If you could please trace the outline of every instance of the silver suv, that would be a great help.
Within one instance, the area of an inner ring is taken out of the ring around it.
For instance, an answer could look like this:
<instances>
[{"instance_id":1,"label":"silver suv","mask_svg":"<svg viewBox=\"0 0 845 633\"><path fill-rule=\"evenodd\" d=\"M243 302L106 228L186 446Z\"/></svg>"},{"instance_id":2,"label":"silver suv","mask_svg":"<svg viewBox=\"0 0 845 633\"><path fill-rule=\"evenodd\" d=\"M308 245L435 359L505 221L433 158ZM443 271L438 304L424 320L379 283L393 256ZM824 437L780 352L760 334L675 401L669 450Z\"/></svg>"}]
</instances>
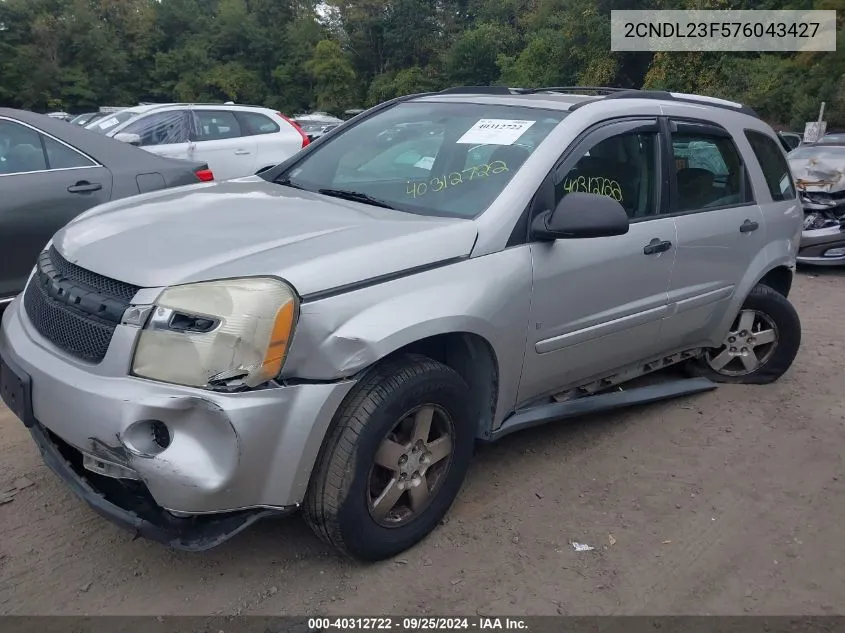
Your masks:
<instances>
[{"instance_id":1,"label":"silver suv","mask_svg":"<svg viewBox=\"0 0 845 633\"><path fill-rule=\"evenodd\" d=\"M286 162L258 176L161 191L99 206L70 223L43 249L24 293L6 311L0 336L3 399L28 427L49 466L98 512L138 533L185 550L212 548L261 517L303 509L320 537L355 558L377 561L413 546L436 526L459 493L476 441L491 441L530 425L716 386L715 382L769 384L788 370L800 346L800 319L788 300L803 216L787 163L774 131L740 104L689 95L609 90L467 88L392 100L349 120ZM671 364L685 367L696 379L624 391L618 385Z\"/></svg>"}]
</instances>

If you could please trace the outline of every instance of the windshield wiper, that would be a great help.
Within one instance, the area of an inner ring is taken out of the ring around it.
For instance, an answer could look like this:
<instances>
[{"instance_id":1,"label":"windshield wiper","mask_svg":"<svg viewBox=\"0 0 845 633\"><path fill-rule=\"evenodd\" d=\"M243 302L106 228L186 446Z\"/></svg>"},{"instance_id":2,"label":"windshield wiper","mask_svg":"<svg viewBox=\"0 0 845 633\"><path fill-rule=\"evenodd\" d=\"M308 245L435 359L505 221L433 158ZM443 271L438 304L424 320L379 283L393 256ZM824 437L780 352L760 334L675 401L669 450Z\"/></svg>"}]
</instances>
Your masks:
<instances>
[{"instance_id":1,"label":"windshield wiper","mask_svg":"<svg viewBox=\"0 0 845 633\"><path fill-rule=\"evenodd\" d=\"M277 184L301 190L305 190L305 188L300 185L294 184L290 178L291 177L287 177L274 181Z\"/></svg>"},{"instance_id":2,"label":"windshield wiper","mask_svg":"<svg viewBox=\"0 0 845 633\"><path fill-rule=\"evenodd\" d=\"M388 209L395 209L394 206L382 200L360 192L328 188L330 189L319 189L318 193L325 195L372 205Z\"/></svg>"}]
</instances>

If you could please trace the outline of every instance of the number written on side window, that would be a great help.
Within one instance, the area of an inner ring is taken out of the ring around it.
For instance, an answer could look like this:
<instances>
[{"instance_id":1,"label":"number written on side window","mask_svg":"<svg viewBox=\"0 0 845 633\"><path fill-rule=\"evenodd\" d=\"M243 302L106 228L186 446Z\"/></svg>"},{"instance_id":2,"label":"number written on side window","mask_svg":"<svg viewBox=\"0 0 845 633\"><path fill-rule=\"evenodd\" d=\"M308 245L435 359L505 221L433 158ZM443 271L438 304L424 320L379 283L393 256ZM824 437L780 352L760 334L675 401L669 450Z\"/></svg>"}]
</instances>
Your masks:
<instances>
[{"instance_id":1,"label":"number written on side window","mask_svg":"<svg viewBox=\"0 0 845 633\"><path fill-rule=\"evenodd\" d=\"M656 213L655 193L656 189L656 157L657 137L655 133L627 133L608 138L589 148L573 167L555 185L556 202L560 201L565 194L577 192L590 193L609 197L621 203L631 219L648 217Z\"/></svg>"}]
</instances>

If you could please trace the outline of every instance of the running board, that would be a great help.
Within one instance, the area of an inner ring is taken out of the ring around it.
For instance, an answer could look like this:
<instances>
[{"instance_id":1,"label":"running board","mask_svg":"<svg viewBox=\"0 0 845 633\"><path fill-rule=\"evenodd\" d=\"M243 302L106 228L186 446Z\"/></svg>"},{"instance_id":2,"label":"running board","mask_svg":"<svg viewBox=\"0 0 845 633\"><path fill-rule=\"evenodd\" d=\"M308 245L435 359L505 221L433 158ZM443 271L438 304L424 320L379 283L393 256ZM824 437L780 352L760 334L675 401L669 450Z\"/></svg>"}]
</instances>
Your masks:
<instances>
[{"instance_id":1,"label":"running board","mask_svg":"<svg viewBox=\"0 0 845 633\"><path fill-rule=\"evenodd\" d=\"M574 419L582 416L625 408L713 390L717 388L717 384L705 378L690 378L677 380L638 388L583 397L567 401L540 405L517 411L507 418L500 427L483 440L492 442L512 433L551 422Z\"/></svg>"}]
</instances>

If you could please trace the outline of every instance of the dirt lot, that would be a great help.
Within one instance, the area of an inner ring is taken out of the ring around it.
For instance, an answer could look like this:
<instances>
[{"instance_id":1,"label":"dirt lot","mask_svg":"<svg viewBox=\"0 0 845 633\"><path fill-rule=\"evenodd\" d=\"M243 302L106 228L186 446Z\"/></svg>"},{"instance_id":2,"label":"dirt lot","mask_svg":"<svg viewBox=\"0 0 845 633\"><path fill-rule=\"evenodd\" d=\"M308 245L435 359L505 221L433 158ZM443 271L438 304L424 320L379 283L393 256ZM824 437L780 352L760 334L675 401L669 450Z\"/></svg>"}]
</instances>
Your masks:
<instances>
[{"instance_id":1,"label":"dirt lot","mask_svg":"<svg viewBox=\"0 0 845 633\"><path fill-rule=\"evenodd\" d=\"M399 559L371 566L358 566L340 559L313 537L298 517L260 524L216 550L200 554L177 553L133 537L99 518L62 486L41 461L23 426L5 410L0 410L0 491L22 484L13 501L0 505L0 613L5 614L413 614L845 614L845 557L842 541L845 518L845 396L845 335L841 326L845 300L845 274L824 271L798 277L793 297L804 323L804 343L795 366L779 384L765 387L720 387L717 391L586 422L532 430L481 450L465 487L447 521L429 539ZM595 551L575 552L571 541L593 544Z\"/></svg>"}]
</instances>

